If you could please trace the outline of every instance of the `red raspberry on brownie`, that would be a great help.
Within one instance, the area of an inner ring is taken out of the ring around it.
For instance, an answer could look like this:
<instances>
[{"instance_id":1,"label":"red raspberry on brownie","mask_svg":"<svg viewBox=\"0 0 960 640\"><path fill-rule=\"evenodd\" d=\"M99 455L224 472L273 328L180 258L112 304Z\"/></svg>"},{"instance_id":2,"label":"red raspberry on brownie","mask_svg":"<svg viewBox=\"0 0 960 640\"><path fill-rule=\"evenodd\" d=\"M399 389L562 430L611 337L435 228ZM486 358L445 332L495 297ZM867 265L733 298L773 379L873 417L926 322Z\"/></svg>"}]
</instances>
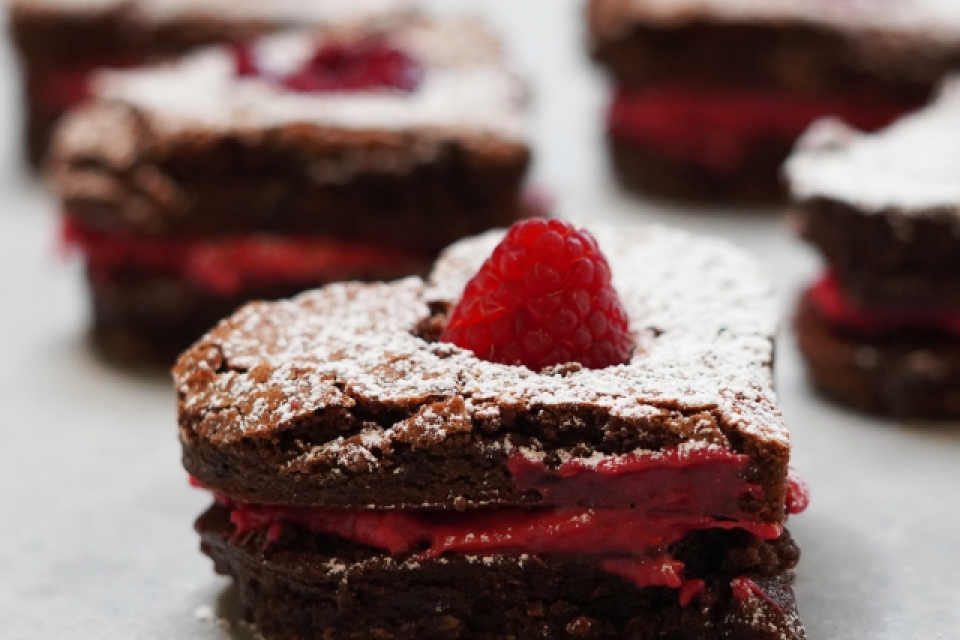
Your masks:
<instances>
[{"instance_id":1,"label":"red raspberry on brownie","mask_svg":"<svg viewBox=\"0 0 960 640\"><path fill-rule=\"evenodd\" d=\"M467 286L440 339L471 350L484 360L509 364L521 364L535 370L553 365L576 362L591 368L601 368L628 362L633 347L627 315L611 281L610 266L591 234L562 221L536 219L515 223Z\"/></svg>"},{"instance_id":2,"label":"red raspberry on brownie","mask_svg":"<svg viewBox=\"0 0 960 640\"><path fill-rule=\"evenodd\" d=\"M249 304L209 333L181 357L175 368L184 466L217 500L195 523L206 553L238 582L245 609L265 638L292 640L569 638L679 638L705 640L803 640L791 585L799 551L785 528L788 516L804 510L809 495L789 471L790 441L772 389L773 343L779 305L760 267L729 245L662 228L577 230L564 223L536 220L455 243L443 252L428 280L333 284L286 301ZM486 360L480 354L432 338L455 307L482 321L510 287L563 298L563 282L592 295L609 295L610 273L619 286L615 301L643 345L622 366L530 369Z\"/></svg>"}]
</instances>

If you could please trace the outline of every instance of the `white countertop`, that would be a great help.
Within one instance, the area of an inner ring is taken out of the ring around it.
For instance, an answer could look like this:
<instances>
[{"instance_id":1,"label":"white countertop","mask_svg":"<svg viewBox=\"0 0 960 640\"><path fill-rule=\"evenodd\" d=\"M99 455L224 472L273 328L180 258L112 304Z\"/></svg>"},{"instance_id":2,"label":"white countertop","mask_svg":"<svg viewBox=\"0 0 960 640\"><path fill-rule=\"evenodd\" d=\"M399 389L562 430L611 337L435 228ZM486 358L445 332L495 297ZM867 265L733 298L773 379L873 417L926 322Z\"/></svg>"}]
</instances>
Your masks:
<instances>
[{"instance_id":1,"label":"white countertop","mask_svg":"<svg viewBox=\"0 0 960 640\"><path fill-rule=\"evenodd\" d=\"M208 497L188 487L179 460L173 391L165 376L133 375L100 362L85 343L86 299L80 266L57 253L55 204L19 166L18 92L13 55L4 47L0 52L0 331L0 621L0 638L46 640L59 638L216 640L250 637L236 622L231 629L196 614L205 605L221 617L237 620L236 594L200 552L191 522L207 505ZM800 610L811 640L930 640L960 638L960 510L953 492L960 491L960 425L911 425L862 417L822 401L808 389L786 321L778 356L778 393L795 445L794 464L812 485L813 501L810 510L789 523L803 550L797 587ZM524 71L533 76L535 99L536 180L558 196L562 213L573 219L634 223L655 220L729 238L765 262L780 288L786 315L800 287L817 272L817 256L793 238L777 213L690 210L632 199L619 192L610 181L602 141L601 113L607 96L603 76L588 64L582 42L581 6L579 0L434 0L436 5L480 7L508 36Z\"/></svg>"}]
</instances>

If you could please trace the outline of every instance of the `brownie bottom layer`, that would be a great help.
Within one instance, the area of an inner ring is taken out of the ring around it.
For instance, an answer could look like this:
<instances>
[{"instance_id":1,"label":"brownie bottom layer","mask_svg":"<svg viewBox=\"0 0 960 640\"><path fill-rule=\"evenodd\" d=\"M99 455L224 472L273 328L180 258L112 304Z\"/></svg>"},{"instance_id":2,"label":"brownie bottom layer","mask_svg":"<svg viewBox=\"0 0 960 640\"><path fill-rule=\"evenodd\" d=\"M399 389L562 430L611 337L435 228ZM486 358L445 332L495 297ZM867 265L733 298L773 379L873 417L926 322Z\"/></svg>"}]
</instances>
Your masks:
<instances>
[{"instance_id":1,"label":"brownie bottom layer","mask_svg":"<svg viewBox=\"0 0 960 640\"><path fill-rule=\"evenodd\" d=\"M960 417L960 339L932 330L902 330L892 335L873 337L835 328L826 322L807 295L799 303L795 326L798 342L814 384L828 395L846 404L865 411L908 418Z\"/></svg>"},{"instance_id":2,"label":"brownie bottom layer","mask_svg":"<svg viewBox=\"0 0 960 640\"><path fill-rule=\"evenodd\" d=\"M129 272L106 279L90 278L93 309L93 340L100 352L110 360L126 365L170 367L178 356L207 331L248 301L288 298L305 290L329 284L325 280L247 284L239 291L226 295L215 294L179 276L136 272ZM429 259L420 264L408 264L398 269L391 268L357 272L352 280L390 280L409 275L423 275L429 269Z\"/></svg>"},{"instance_id":3,"label":"brownie bottom layer","mask_svg":"<svg viewBox=\"0 0 960 640\"><path fill-rule=\"evenodd\" d=\"M683 607L677 590L660 587L640 588L589 563L569 557L451 555L434 560L394 559L374 549L287 525L279 536L256 530L235 541L227 507L213 506L196 523L204 552L214 560L218 572L232 576L239 586L247 617L269 639L299 640L451 638L614 638L696 640L798 640L806 637L796 613L790 568L796 563L797 551L788 534L771 543L758 542L742 531L693 533L673 551L706 586ZM749 577L760 593L736 593L730 582L737 577Z\"/></svg>"},{"instance_id":4,"label":"brownie bottom layer","mask_svg":"<svg viewBox=\"0 0 960 640\"><path fill-rule=\"evenodd\" d=\"M609 145L617 178L624 187L639 194L695 202L763 204L782 202L787 194L779 174L780 166L790 152L791 144L784 140L767 139L750 147L736 168L723 172L699 164L671 158L658 149L614 136L609 136Z\"/></svg>"}]
</instances>

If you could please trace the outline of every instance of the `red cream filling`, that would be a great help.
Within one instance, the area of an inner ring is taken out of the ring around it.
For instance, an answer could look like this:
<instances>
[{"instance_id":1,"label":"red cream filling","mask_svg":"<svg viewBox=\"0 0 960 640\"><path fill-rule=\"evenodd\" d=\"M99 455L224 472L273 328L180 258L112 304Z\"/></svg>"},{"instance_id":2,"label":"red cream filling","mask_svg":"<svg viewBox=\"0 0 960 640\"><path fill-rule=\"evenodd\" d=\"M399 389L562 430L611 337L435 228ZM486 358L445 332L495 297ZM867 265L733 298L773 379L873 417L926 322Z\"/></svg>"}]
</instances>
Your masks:
<instances>
[{"instance_id":1,"label":"red cream filling","mask_svg":"<svg viewBox=\"0 0 960 640\"><path fill-rule=\"evenodd\" d=\"M268 540L278 540L285 524L296 524L316 533L331 535L397 555L413 554L414 559L433 559L448 553L475 555L510 554L564 555L582 558L641 587L675 587L684 607L704 589L703 581L683 578L684 564L669 555L669 547L696 530L741 528L766 541L780 536L781 525L760 522L737 505L741 495L758 496L759 487L741 480L750 458L721 450L680 451L675 449L648 456L611 456L593 464L573 459L553 470L521 457L509 458L508 467L520 487L539 490L551 507L531 509L515 508L456 512L330 510L313 508L262 506L238 503L219 495L217 501L231 509L235 540L254 530L267 530ZM587 500L616 506L588 509L572 505ZM806 506L806 498L787 497L793 512ZM790 482L794 492L800 483ZM630 503L636 508L617 508Z\"/></svg>"},{"instance_id":2,"label":"red cream filling","mask_svg":"<svg viewBox=\"0 0 960 640\"><path fill-rule=\"evenodd\" d=\"M232 504L231 520L236 527L235 537L239 538L250 531L266 529L272 539L279 538L284 524L295 523L315 533L331 535L398 555L414 552L416 559L435 559L449 552L470 555L513 554L568 555L585 557L605 570L643 587L683 587L683 563L668 555L668 548L694 530L742 528L763 539L774 539L782 533L781 525L720 519L704 516L656 515L633 509L503 509L468 513L348 511Z\"/></svg>"},{"instance_id":3,"label":"red cream filling","mask_svg":"<svg viewBox=\"0 0 960 640\"><path fill-rule=\"evenodd\" d=\"M735 89L714 90L677 86L663 86L637 90L620 87L610 108L608 125L612 136L651 148L678 161L693 163L720 173L735 172L753 144L766 138L792 142L814 121L826 115L837 116L857 128L870 131L882 128L918 104L881 103L860 98L813 99L770 90Z\"/></svg>"},{"instance_id":4,"label":"red cream filling","mask_svg":"<svg viewBox=\"0 0 960 640\"><path fill-rule=\"evenodd\" d=\"M254 283L302 283L307 284L352 279L367 270L402 268L425 261L420 254L382 247L309 236L242 235L210 238L146 238L100 232L86 227L69 216L64 216L62 234L66 245L79 248L86 258L91 278L109 280L116 272L132 268L177 275L213 294L225 296L239 294L246 285Z\"/></svg>"},{"instance_id":5,"label":"red cream filling","mask_svg":"<svg viewBox=\"0 0 960 640\"><path fill-rule=\"evenodd\" d=\"M825 321L833 327L850 330L860 334L874 336L888 334L907 329L937 330L951 335L960 336L960 312L930 308L864 307L851 300L845 295L835 274L829 272L807 290L807 298L811 301Z\"/></svg>"},{"instance_id":6,"label":"red cream filling","mask_svg":"<svg viewBox=\"0 0 960 640\"><path fill-rule=\"evenodd\" d=\"M545 504L560 506L587 504L602 507L642 507L647 513L702 514L731 519L748 520L753 517L743 511L740 502L744 495L762 499L762 487L742 480L751 459L747 456L720 449L696 449L689 451L670 449L655 454L608 456L593 464L587 460L574 458L551 470L541 462L530 460L519 454L508 458L507 466L518 489L522 491L535 490L541 495Z\"/></svg>"}]
</instances>

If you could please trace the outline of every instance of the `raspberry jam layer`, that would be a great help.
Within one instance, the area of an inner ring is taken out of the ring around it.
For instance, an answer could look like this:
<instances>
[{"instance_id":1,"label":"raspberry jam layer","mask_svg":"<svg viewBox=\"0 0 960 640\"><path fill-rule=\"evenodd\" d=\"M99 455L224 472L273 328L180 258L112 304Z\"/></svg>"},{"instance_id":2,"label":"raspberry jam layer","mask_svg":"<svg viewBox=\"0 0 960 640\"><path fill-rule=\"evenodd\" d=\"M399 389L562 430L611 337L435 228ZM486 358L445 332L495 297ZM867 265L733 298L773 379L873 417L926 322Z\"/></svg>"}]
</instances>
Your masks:
<instances>
[{"instance_id":1,"label":"raspberry jam layer","mask_svg":"<svg viewBox=\"0 0 960 640\"><path fill-rule=\"evenodd\" d=\"M776 539L783 532L780 525L687 516L656 516L633 509L502 509L461 513L455 512L354 511L258 506L234 503L220 496L219 501L232 509L231 520L235 526L235 540L254 530L267 530L271 539L278 539L285 524L297 524L315 533L335 536L397 555L415 553L415 559L436 559L448 553L475 555L510 554L561 555L581 557L642 587L662 586L680 589L683 585L683 563L670 556L667 549L695 530L742 528L764 540Z\"/></svg>"},{"instance_id":2,"label":"raspberry jam layer","mask_svg":"<svg viewBox=\"0 0 960 640\"><path fill-rule=\"evenodd\" d=\"M682 452L675 448L650 456L612 456L593 462L571 460L552 471L523 457L509 458L508 467L520 486L536 487L551 506L532 509L510 508L467 511L398 511L348 510L250 505L217 495L217 502L230 509L235 541L254 530L266 530L268 540L278 541L285 525L296 524L314 533L328 535L372 547L396 556L410 554L416 559L435 559L449 553L475 555L511 554L560 555L580 558L641 587L661 586L678 589L684 607L704 588L701 581L684 579L684 564L668 554L670 547L694 531L714 529L742 529L763 540L777 539L783 530L780 524L763 522L739 509L740 496L757 496L759 487L741 479L750 458L718 449L704 449ZM800 513L809 503L809 493L801 479L791 476L787 499L789 513ZM588 500L616 506L585 508L570 505ZM630 501L634 508L621 508Z\"/></svg>"},{"instance_id":3,"label":"raspberry jam layer","mask_svg":"<svg viewBox=\"0 0 960 640\"><path fill-rule=\"evenodd\" d=\"M721 449L706 448L684 451L675 448L647 455L608 456L593 464L590 460L574 458L554 469L548 469L542 462L530 460L521 455L510 456L506 464L518 489L522 491L534 490L539 493L545 504L559 506L589 505L610 508L637 508L649 513L679 514L683 515L706 514L716 517L749 520L756 517L743 511L741 504L745 496L762 499L763 491L761 486L747 482L743 479L750 462L750 457Z\"/></svg>"},{"instance_id":4,"label":"raspberry jam layer","mask_svg":"<svg viewBox=\"0 0 960 640\"><path fill-rule=\"evenodd\" d=\"M834 327L869 336L881 336L905 330L933 330L960 337L960 312L936 309L899 308L889 307L865 307L854 302L844 293L835 274L828 272L807 290L806 297L815 307L826 322Z\"/></svg>"},{"instance_id":5,"label":"raspberry jam layer","mask_svg":"<svg viewBox=\"0 0 960 640\"><path fill-rule=\"evenodd\" d=\"M202 238L150 239L99 232L85 227L70 216L64 216L62 233L66 245L79 248L86 258L91 279L109 280L116 274L132 269L178 276L215 295L228 296L241 293L246 285L258 283L275 283L312 284L361 278L380 271L414 272L427 259L422 255L404 251L323 238L257 235L242 235L219 238Z\"/></svg>"},{"instance_id":6,"label":"raspberry jam layer","mask_svg":"<svg viewBox=\"0 0 960 640\"><path fill-rule=\"evenodd\" d=\"M610 110L608 125L612 136L650 148L676 160L695 164L721 174L737 170L753 144L771 139L791 143L813 122L826 115L837 116L857 128L869 131L881 128L918 105L885 103L859 98L812 99L781 92L743 89L713 90L676 86L663 86L638 90L619 88Z\"/></svg>"},{"instance_id":7,"label":"raspberry jam layer","mask_svg":"<svg viewBox=\"0 0 960 640\"><path fill-rule=\"evenodd\" d=\"M303 93L348 92L391 90L411 92L416 89L423 75L423 69L420 63L382 38L370 38L354 42L328 42L319 47L312 57L298 70L286 77L275 78L263 70L257 59L255 47L248 45L235 47L236 74L241 77L259 77L275 81L290 90Z\"/></svg>"}]
</instances>

